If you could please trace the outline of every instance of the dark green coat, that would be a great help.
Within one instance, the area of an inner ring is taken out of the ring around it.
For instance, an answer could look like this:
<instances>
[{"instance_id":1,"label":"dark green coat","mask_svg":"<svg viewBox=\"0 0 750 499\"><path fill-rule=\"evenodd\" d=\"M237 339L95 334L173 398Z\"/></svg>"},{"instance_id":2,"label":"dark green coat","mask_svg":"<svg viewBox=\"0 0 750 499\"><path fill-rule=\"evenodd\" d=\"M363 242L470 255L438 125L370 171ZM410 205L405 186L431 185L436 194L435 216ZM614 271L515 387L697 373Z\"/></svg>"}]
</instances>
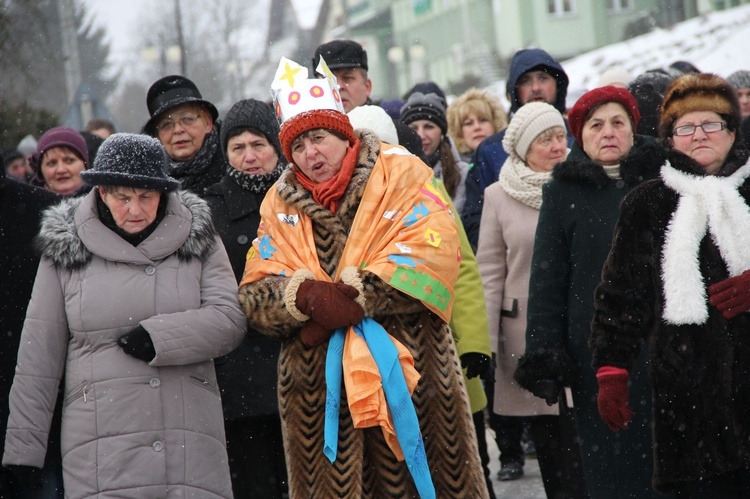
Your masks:
<instances>
[{"instance_id":1,"label":"dark green coat","mask_svg":"<svg viewBox=\"0 0 750 499\"><path fill-rule=\"evenodd\" d=\"M572 389L587 486L592 497L613 499L657 497L650 487L653 465L651 431L651 395L646 376L645 355L641 356L631 374L630 404L636 414L626 431L612 432L599 416L596 399L598 387L590 351L587 344L594 310L594 292L600 280L602 268L608 254L622 199L633 188L645 180L656 178L666 156L662 148L649 138L638 136L635 145L621 164L621 180L609 179L601 166L594 164L575 143L567 160L555 167L552 180L543 187L543 200L535 238L530 281L526 352L515 375L522 387L530 388L535 380L557 378Z\"/></svg>"}]
</instances>

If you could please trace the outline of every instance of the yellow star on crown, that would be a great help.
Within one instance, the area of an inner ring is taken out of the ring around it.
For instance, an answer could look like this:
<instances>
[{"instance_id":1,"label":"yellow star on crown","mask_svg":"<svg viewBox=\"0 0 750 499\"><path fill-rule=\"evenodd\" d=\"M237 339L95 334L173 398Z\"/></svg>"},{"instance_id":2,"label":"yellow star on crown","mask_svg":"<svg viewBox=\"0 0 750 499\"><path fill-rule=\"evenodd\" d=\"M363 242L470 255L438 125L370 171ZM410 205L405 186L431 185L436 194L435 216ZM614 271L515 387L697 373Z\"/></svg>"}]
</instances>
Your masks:
<instances>
[{"instance_id":1,"label":"yellow star on crown","mask_svg":"<svg viewBox=\"0 0 750 499\"><path fill-rule=\"evenodd\" d=\"M294 88L294 76L303 69L299 67L293 68L287 61L285 64L285 70L283 74L278 80L284 80L284 79L288 80L289 86Z\"/></svg>"}]
</instances>

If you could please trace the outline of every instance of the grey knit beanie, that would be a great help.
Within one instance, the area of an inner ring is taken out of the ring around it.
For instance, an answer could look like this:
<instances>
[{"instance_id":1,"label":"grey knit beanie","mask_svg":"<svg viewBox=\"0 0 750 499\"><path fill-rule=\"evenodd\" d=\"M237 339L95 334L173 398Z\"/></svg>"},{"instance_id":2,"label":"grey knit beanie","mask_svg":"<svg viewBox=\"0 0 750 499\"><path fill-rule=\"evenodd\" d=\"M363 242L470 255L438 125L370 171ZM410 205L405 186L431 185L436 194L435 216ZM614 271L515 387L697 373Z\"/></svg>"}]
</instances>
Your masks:
<instances>
[{"instance_id":1,"label":"grey knit beanie","mask_svg":"<svg viewBox=\"0 0 750 499\"><path fill-rule=\"evenodd\" d=\"M235 103L222 121L220 132L220 140L222 151L226 159L228 142L230 138L247 130L265 136L268 141L275 149L279 158L284 157L279 140L279 124L271 106L261 101L254 99L245 99Z\"/></svg>"},{"instance_id":2,"label":"grey knit beanie","mask_svg":"<svg viewBox=\"0 0 750 499\"><path fill-rule=\"evenodd\" d=\"M726 78L726 80L735 90L739 90L741 88L750 88L750 71L746 70L738 70L733 73Z\"/></svg>"},{"instance_id":3,"label":"grey knit beanie","mask_svg":"<svg viewBox=\"0 0 750 499\"><path fill-rule=\"evenodd\" d=\"M436 124L441 130L443 134L447 133L446 105L444 100L437 94L433 93L423 94L420 92L414 92L402 107L400 111L400 121L406 125L418 120L427 120Z\"/></svg>"},{"instance_id":4,"label":"grey knit beanie","mask_svg":"<svg viewBox=\"0 0 750 499\"><path fill-rule=\"evenodd\" d=\"M558 110L550 104L539 102L531 102L520 107L511 120L505 132L503 140L503 147L507 153L511 155L515 154L524 161L532 142L543 132L551 128L559 126L565 129L565 123L562 116Z\"/></svg>"}]
</instances>

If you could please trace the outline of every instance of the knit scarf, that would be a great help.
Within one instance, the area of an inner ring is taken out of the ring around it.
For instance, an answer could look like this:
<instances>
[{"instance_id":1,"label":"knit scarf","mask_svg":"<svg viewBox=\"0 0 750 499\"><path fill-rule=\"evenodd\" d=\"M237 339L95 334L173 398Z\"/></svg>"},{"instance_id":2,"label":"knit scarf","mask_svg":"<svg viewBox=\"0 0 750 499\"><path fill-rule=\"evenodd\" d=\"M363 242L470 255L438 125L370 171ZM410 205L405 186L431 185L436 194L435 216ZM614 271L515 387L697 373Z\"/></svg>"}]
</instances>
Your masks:
<instances>
[{"instance_id":1,"label":"knit scarf","mask_svg":"<svg viewBox=\"0 0 750 499\"><path fill-rule=\"evenodd\" d=\"M312 194L313 198L317 203L335 213L338 207L340 198L344 195L353 174L356 163L360 142L357 137L348 149L339 172L330 179L321 183L317 183L308 178L296 164L293 169L295 176L302 186Z\"/></svg>"},{"instance_id":2,"label":"knit scarf","mask_svg":"<svg viewBox=\"0 0 750 499\"><path fill-rule=\"evenodd\" d=\"M201 178L211 166L213 158L219 146L219 138L215 127L204 138L203 144L194 157L190 160L182 162L170 160L169 173L172 177L180 181L182 188L189 189L193 185L199 184L203 181Z\"/></svg>"},{"instance_id":3,"label":"knit scarf","mask_svg":"<svg viewBox=\"0 0 750 499\"><path fill-rule=\"evenodd\" d=\"M528 167L517 155L513 154L507 158L500 172L499 181L506 193L518 201L528 206L537 210L541 209L542 199L542 185L548 181L551 177L551 172L537 172Z\"/></svg>"},{"instance_id":4,"label":"knit scarf","mask_svg":"<svg viewBox=\"0 0 750 499\"><path fill-rule=\"evenodd\" d=\"M676 170L668 161L662 168L660 175L665 184L680 195L677 207L667 227L662 255L662 280L665 298L663 317L666 322L677 325L690 324L704 324L708 318L706 288L700 269L699 254L700 244L707 231L718 248L731 277L750 269L750 209L737 190L750 175L750 161L729 176L700 176Z\"/></svg>"},{"instance_id":5,"label":"knit scarf","mask_svg":"<svg viewBox=\"0 0 750 499\"><path fill-rule=\"evenodd\" d=\"M254 194L265 194L280 176L284 168L284 164L280 161L271 172L264 174L248 174L228 165L227 170L227 176L232 180L240 187L244 190Z\"/></svg>"}]
</instances>

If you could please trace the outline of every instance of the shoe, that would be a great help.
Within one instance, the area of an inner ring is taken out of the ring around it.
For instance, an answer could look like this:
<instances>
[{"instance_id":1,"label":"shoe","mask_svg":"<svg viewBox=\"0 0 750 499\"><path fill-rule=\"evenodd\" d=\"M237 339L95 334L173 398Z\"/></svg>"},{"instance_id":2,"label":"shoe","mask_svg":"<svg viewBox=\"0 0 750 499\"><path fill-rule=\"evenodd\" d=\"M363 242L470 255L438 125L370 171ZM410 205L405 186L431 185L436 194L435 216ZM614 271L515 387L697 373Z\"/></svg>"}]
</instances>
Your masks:
<instances>
[{"instance_id":1,"label":"shoe","mask_svg":"<svg viewBox=\"0 0 750 499\"><path fill-rule=\"evenodd\" d=\"M528 440L522 440L521 445L523 449L525 457L528 458L532 458L532 459L536 458L536 451L534 441L530 439Z\"/></svg>"},{"instance_id":2,"label":"shoe","mask_svg":"<svg viewBox=\"0 0 750 499\"><path fill-rule=\"evenodd\" d=\"M509 481L518 479L523 477L524 473L523 468L523 464L515 462L513 462L503 465L498 473L498 479L502 481Z\"/></svg>"}]
</instances>

